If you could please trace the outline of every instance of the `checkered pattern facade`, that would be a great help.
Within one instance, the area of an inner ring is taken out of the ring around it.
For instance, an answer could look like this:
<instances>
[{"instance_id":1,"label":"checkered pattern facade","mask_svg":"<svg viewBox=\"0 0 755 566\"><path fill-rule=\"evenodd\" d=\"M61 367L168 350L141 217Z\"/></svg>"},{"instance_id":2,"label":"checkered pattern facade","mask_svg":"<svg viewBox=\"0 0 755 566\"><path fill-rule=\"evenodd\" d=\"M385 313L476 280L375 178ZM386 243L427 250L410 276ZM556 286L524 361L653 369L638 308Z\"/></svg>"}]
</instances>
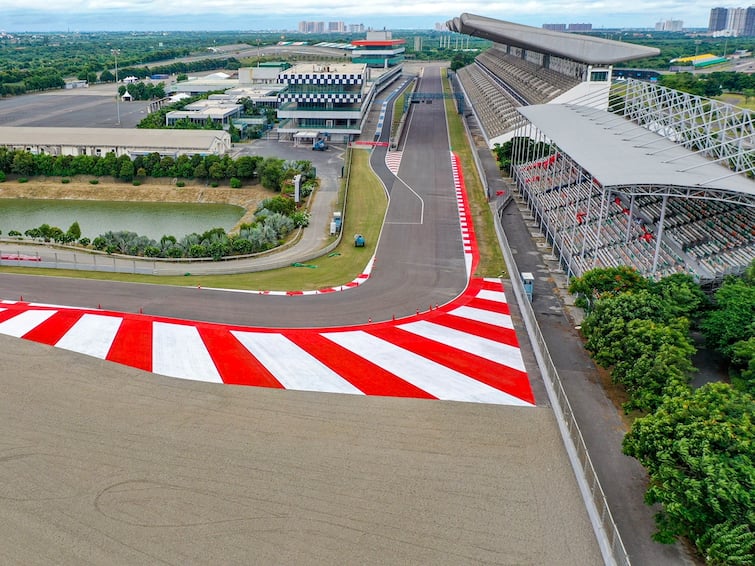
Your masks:
<instances>
[{"instance_id":1,"label":"checkered pattern facade","mask_svg":"<svg viewBox=\"0 0 755 566\"><path fill-rule=\"evenodd\" d=\"M322 102L332 102L336 104L356 104L361 102L361 92L349 93L318 93L310 92L306 93L288 92L284 92L279 95L279 101L283 102L315 103Z\"/></svg>"},{"instance_id":2,"label":"checkered pattern facade","mask_svg":"<svg viewBox=\"0 0 755 566\"><path fill-rule=\"evenodd\" d=\"M359 85L363 84L363 75L352 73L348 74L336 73L327 73L327 74L312 72L314 73L281 74L277 80L279 83L292 84L329 85L335 84L352 85Z\"/></svg>"}]
</instances>

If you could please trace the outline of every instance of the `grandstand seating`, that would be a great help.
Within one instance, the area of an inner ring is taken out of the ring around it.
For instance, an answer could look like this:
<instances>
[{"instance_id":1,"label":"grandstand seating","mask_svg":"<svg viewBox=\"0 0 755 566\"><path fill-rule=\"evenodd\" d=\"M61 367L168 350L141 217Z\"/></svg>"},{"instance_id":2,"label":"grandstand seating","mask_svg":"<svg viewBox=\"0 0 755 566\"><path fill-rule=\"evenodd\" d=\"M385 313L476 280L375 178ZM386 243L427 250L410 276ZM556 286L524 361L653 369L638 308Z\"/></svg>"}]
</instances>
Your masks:
<instances>
[{"instance_id":1,"label":"grandstand seating","mask_svg":"<svg viewBox=\"0 0 755 566\"><path fill-rule=\"evenodd\" d=\"M637 196L631 206L628 197L618 194L608 195L570 161L557 154L548 158L541 158L518 166L514 172L526 202L567 265L578 275L594 267L630 265L645 275L659 277L680 272L694 274L702 280L721 279L724 275L742 271L755 257L755 209L724 202L681 198L669 198L664 216L663 230L657 265L653 272L653 261L656 249L656 234L660 233L661 196Z\"/></svg>"},{"instance_id":2,"label":"grandstand seating","mask_svg":"<svg viewBox=\"0 0 755 566\"><path fill-rule=\"evenodd\" d=\"M541 104L545 103L580 83L579 79L569 77L560 73L507 53L501 48L495 47L482 53L476 58L476 62L487 69L513 88L531 104Z\"/></svg>"},{"instance_id":3,"label":"grandstand seating","mask_svg":"<svg viewBox=\"0 0 755 566\"><path fill-rule=\"evenodd\" d=\"M501 135L512 128L519 115L516 110L518 104L512 97L495 85L489 77L480 69L473 65L458 70L457 75L462 83L467 94L470 98L484 129L490 138Z\"/></svg>"},{"instance_id":4,"label":"grandstand seating","mask_svg":"<svg viewBox=\"0 0 755 566\"><path fill-rule=\"evenodd\" d=\"M517 107L523 104L538 104L545 103L578 84L580 80L515 56L508 54L502 47L494 47L476 57L475 64L459 69L457 75L478 116L482 127L489 139L497 137L513 129L518 118Z\"/></svg>"}]
</instances>

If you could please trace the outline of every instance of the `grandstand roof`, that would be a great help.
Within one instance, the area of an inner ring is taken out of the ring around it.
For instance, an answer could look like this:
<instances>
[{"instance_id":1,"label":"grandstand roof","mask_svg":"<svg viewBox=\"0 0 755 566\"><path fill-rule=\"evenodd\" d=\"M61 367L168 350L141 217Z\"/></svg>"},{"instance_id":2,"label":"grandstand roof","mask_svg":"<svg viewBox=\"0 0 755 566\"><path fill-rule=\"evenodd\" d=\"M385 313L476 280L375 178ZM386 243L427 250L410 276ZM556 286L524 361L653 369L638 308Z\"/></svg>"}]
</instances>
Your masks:
<instances>
[{"instance_id":1,"label":"grandstand roof","mask_svg":"<svg viewBox=\"0 0 755 566\"><path fill-rule=\"evenodd\" d=\"M729 169L687 149L660 135L635 124L618 115L594 108L569 104L548 104L521 107L517 110L564 152L583 167L605 187L638 185L692 187L740 193L755 200L755 182L741 174L735 174Z\"/></svg>"},{"instance_id":2,"label":"grandstand roof","mask_svg":"<svg viewBox=\"0 0 755 566\"><path fill-rule=\"evenodd\" d=\"M445 23L451 31L473 36L480 37L496 42L539 52L548 53L585 64L604 65L660 55L659 49L589 36L553 31L490 18L467 13Z\"/></svg>"}]
</instances>

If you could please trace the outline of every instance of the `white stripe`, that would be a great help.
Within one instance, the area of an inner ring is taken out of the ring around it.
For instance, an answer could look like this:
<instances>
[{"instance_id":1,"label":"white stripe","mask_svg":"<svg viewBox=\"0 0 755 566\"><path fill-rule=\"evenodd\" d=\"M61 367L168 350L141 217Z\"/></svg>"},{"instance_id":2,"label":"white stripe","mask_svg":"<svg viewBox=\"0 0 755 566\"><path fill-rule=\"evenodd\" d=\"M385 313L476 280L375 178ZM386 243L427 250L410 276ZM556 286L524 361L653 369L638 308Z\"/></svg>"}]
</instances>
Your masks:
<instances>
[{"instance_id":1,"label":"white stripe","mask_svg":"<svg viewBox=\"0 0 755 566\"><path fill-rule=\"evenodd\" d=\"M57 312L53 310L33 310L31 311L24 311L10 319L0 323L0 334L4 334L16 337L21 337L45 321Z\"/></svg>"},{"instance_id":2,"label":"white stripe","mask_svg":"<svg viewBox=\"0 0 755 566\"><path fill-rule=\"evenodd\" d=\"M515 397L400 347L361 331L323 333L323 336L440 399L461 401L530 406L529 403Z\"/></svg>"},{"instance_id":3,"label":"white stripe","mask_svg":"<svg viewBox=\"0 0 755 566\"><path fill-rule=\"evenodd\" d=\"M505 328L510 329L514 328L510 315L476 308L467 306L462 306L450 311L449 314L456 316Z\"/></svg>"},{"instance_id":4,"label":"white stripe","mask_svg":"<svg viewBox=\"0 0 755 566\"><path fill-rule=\"evenodd\" d=\"M362 394L362 392L314 357L305 351L281 334L238 331L230 332L260 361L286 389L357 394Z\"/></svg>"},{"instance_id":5,"label":"white stripe","mask_svg":"<svg viewBox=\"0 0 755 566\"><path fill-rule=\"evenodd\" d=\"M122 322L122 318L118 317L90 314L84 314L54 346L103 359L104 359L109 351L116 334Z\"/></svg>"},{"instance_id":6,"label":"white stripe","mask_svg":"<svg viewBox=\"0 0 755 566\"><path fill-rule=\"evenodd\" d=\"M425 321L418 321L397 326L402 329L423 337L486 359L517 370L526 371L521 354L520 348L496 341Z\"/></svg>"},{"instance_id":7,"label":"white stripe","mask_svg":"<svg viewBox=\"0 0 755 566\"><path fill-rule=\"evenodd\" d=\"M505 292L501 291L496 291L483 289L477 294L477 298L503 303L507 303Z\"/></svg>"},{"instance_id":8,"label":"white stripe","mask_svg":"<svg viewBox=\"0 0 755 566\"><path fill-rule=\"evenodd\" d=\"M196 327L192 326L158 322L153 322L152 354L152 369L153 373L179 378L211 382L222 383L221 378Z\"/></svg>"}]
</instances>

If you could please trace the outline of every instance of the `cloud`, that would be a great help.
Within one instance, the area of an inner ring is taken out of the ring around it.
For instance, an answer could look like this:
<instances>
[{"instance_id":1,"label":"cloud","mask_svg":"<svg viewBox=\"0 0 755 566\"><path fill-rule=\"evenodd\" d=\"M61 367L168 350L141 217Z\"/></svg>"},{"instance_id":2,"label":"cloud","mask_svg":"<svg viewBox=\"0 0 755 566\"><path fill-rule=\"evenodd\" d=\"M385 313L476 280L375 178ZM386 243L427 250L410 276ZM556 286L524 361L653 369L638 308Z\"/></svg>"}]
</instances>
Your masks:
<instances>
[{"instance_id":1,"label":"cloud","mask_svg":"<svg viewBox=\"0 0 755 566\"><path fill-rule=\"evenodd\" d=\"M308 0L279 0L273 4L275 12L271 13L256 0L173 0L169 2L156 2L152 0L88 0L76 3L72 12L70 0L3 0L0 9L0 27L10 31L22 23L22 29L47 28L58 25L57 29L71 27L82 29L76 22L86 22L86 29L129 29L129 25L138 24L138 29L210 29L207 24L212 23L212 29L265 29L254 22L275 22L286 23L283 27L294 30L299 20L343 21L381 27L431 27L436 22L443 22L466 12L537 26L543 23L566 23L589 22L595 27L651 27L659 20L682 19L686 27L706 27L711 5L700 0L637 0L631 3L624 0L588 0L577 3L567 0L534 0L494 2L474 1L463 2L420 0L413 2L393 0L378 0L371 2L352 0L331 0L327 2ZM425 26L401 25L402 18L409 22L426 22ZM182 25L171 28L173 21Z\"/></svg>"}]
</instances>

